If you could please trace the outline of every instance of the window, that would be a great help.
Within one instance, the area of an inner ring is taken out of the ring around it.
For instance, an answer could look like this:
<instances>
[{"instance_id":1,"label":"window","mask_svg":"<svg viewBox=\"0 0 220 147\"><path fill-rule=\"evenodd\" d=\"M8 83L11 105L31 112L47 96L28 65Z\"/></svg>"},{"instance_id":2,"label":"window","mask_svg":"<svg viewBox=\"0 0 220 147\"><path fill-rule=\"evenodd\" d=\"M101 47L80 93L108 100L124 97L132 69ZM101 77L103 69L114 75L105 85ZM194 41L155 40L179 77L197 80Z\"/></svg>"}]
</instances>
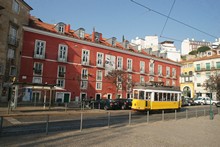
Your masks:
<instances>
[{"instance_id":1,"label":"window","mask_svg":"<svg viewBox=\"0 0 220 147\"><path fill-rule=\"evenodd\" d=\"M81 76L82 75L81 79L84 80L88 80L88 70L84 68L82 70Z\"/></svg>"},{"instance_id":2,"label":"window","mask_svg":"<svg viewBox=\"0 0 220 147\"><path fill-rule=\"evenodd\" d=\"M65 77L66 67L64 66L58 66L58 77Z\"/></svg>"},{"instance_id":3,"label":"window","mask_svg":"<svg viewBox=\"0 0 220 147\"><path fill-rule=\"evenodd\" d=\"M38 62L35 62L34 65L34 75L42 75L43 64Z\"/></svg>"},{"instance_id":4,"label":"window","mask_svg":"<svg viewBox=\"0 0 220 147\"><path fill-rule=\"evenodd\" d=\"M58 32L63 33L64 33L64 25L63 24L59 24L58 27Z\"/></svg>"},{"instance_id":5,"label":"window","mask_svg":"<svg viewBox=\"0 0 220 147\"><path fill-rule=\"evenodd\" d=\"M37 40L35 42L35 50L34 57L37 58L44 59L45 57L45 52L46 42L45 41Z\"/></svg>"},{"instance_id":6,"label":"window","mask_svg":"<svg viewBox=\"0 0 220 147\"><path fill-rule=\"evenodd\" d=\"M60 87L64 88L65 82L65 80L63 79L57 79L57 86Z\"/></svg>"},{"instance_id":7,"label":"window","mask_svg":"<svg viewBox=\"0 0 220 147\"><path fill-rule=\"evenodd\" d=\"M97 56L97 66L99 67L103 67L103 63L104 55L103 53L99 53L98 51Z\"/></svg>"},{"instance_id":8,"label":"window","mask_svg":"<svg viewBox=\"0 0 220 147\"><path fill-rule=\"evenodd\" d=\"M219 69L220 69L220 62L216 62L216 68Z\"/></svg>"},{"instance_id":9,"label":"window","mask_svg":"<svg viewBox=\"0 0 220 147\"><path fill-rule=\"evenodd\" d=\"M127 59L127 71L132 71L132 59Z\"/></svg>"},{"instance_id":10,"label":"window","mask_svg":"<svg viewBox=\"0 0 220 147\"><path fill-rule=\"evenodd\" d=\"M166 86L170 86L170 80L166 80Z\"/></svg>"},{"instance_id":11,"label":"window","mask_svg":"<svg viewBox=\"0 0 220 147\"><path fill-rule=\"evenodd\" d=\"M145 62L144 61L140 61L140 73L145 73Z\"/></svg>"},{"instance_id":12,"label":"window","mask_svg":"<svg viewBox=\"0 0 220 147\"><path fill-rule=\"evenodd\" d=\"M33 77L33 81L31 82L36 83L42 83L42 77Z\"/></svg>"},{"instance_id":13,"label":"window","mask_svg":"<svg viewBox=\"0 0 220 147\"><path fill-rule=\"evenodd\" d=\"M79 30L79 37L82 39L84 39L85 35L85 29L81 28Z\"/></svg>"},{"instance_id":14,"label":"window","mask_svg":"<svg viewBox=\"0 0 220 147\"><path fill-rule=\"evenodd\" d=\"M158 75L161 76L162 76L162 66L160 65L158 65Z\"/></svg>"},{"instance_id":15,"label":"window","mask_svg":"<svg viewBox=\"0 0 220 147\"><path fill-rule=\"evenodd\" d=\"M140 79L140 83L144 83L145 81L144 75L143 77L141 74Z\"/></svg>"},{"instance_id":16,"label":"window","mask_svg":"<svg viewBox=\"0 0 220 147\"><path fill-rule=\"evenodd\" d=\"M166 67L166 76L169 77L170 77L170 67Z\"/></svg>"},{"instance_id":17,"label":"window","mask_svg":"<svg viewBox=\"0 0 220 147\"><path fill-rule=\"evenodd\" d=\"M10 69L10 76L16 76L16 67L15 66L11 66Z\"/></svg>"},{"instance_id":18,"label":"window","mask_svg":"<svg viewBox=\"0 0 220 147\"><path fill-rule=\"evenodd\" d=\"M82 64L85 65L89 65L89 50L84 50L83 48L82 53Z\"/></svg>"},{"instance_id":19,"label":"window","mask_svg":"<svg viewBox=\"0 0 220 147\"><path fill-rule=\"evenodd\" d=\"M15 50L13 49L8 49L8 59L14 59L15 57Z\"/></svg>"},{"instance_id":20,"label":"window","mask_svg":"<svg viewBox=\"0 0 220 147\"><path fill-rule=\"evenodd\" d=\"M82 79L80 88L83 89L87 89L88 81L84 80L83 81Z\"/></svg>"},{"instance_id":21,"label":"window","mask_svg":"<svg viewBox=\"0 0 220 147\"><path fill-rule=\"evenodd\" d=\"M8 42L10 45L17 46L18 45L17 32L18 30L16 29L18 28L12 25L10 25L9 35Z\"/></svg>"},{"instance_id":22,"label":"window","mask_svg":"<svg viewBox=\"0 0 220 147\"><path fill-rule=\"evenodd\" d=\"M154 75L154 60L151 59L149 63L150 71L150 75Z\"/></svg>"},{"instance_id":23,"label":"window","mask_svg":"<svg viewBox=\"0 0 220 147\"><path fill-rule=\"evenodd\" d=\"M197 87L201 87L201 83L197 83Z\"/></svg>"},{"instance_id":24,"label":"window","mask_svg":"<svg viewBox=\"0 0 220 147\"><path fill-rule=\"evenodd\" d=\"M149 81L154 81L154 77L152 76L150 76Z\"/></svg>"},{"instance_id":25,"label":"window","mask_svg":"<svg viewBox=\"0 0 220 147\"><path fill-rule=\"evenodd\" d=\"M200 64L196 64L196 70L199 71L201 70Z\"/></svg>"},{"instance_id":26,"label":"window","mask_svg":"<svg viewBox=\"0 0 220 147\"><path fill-rule=\"evenodd\" d=\"M176 86L176 81L173 80L172 82L172 86Z\"/></svg>"},{"instance_id":27,"label":"window","mask_svg":"<svg viewBox=\"0 0 220 147\"><path fill-rule=\"evenodd\" d=\"M68 47L65 45L59 45L59 50L58 57L58 61L63 62L67 62L67 61Z\"/></svg>"},{"instance_id":28,"label":"window","mask_svg":"<svg viewBox=\"0 0 220 147\"><path fill-rule=\"evenodd\" d=\"M102 90L102 82L96 82L96 90Z\"/></svg>"},{"instance_id":29,"label":"window","mask_svg":"<svg viewBox=\"0 0 220 147\"><path fill-rule=\"evenodd\" d=\"M12 10L16 13L19 13L19 3L15 0L13 0L12 6Z\"/></svg>"},{"instance_id":30,"label":"window","mask_svg":"<svg viewBox=\"0 0 220 147\"><path fill-rule=\"evenodd\" d=\"M172 77L175 78L176 76L176 69L174 68L172 68Z\"/></svg>"},{"instance_id":31,"label":"window","mask_svg":"<svg viewBox=\"0 0 220 147\"><path fill-rule=\"evenodd\" d=\"M117 69L123 70L121 69L123 69L123 58L121 57L117 57Z\"/></svg>"},{"instance_id":32,"label":"window","mask_svg":"<svg viewBox=\"0 0 220 147\"><path fill-rule=\"evenodd\" d=\"M211 69L210 64L211 63L206 63L206 70L210 70Z\"/></svg>"},{"instance_id":33,"label":"window","mask_svg":"<svg viewBox=\"0 0 220 147\"><path fill-rule=\"evenodd\" d=\"M211 75L211 73L210 72L206 72L206 76L208 79Z\"/></svg>"},{"instance_id":34,"label":"window","mask_svg":"<svg viewBox=\"0 0 220 147\"><path fill-rule=\"evenodd\" d=\"M96 80L98 81L102 81L102 71L100 70L99 69L96 73Z\"/></svg>"},{"instance_id":35,"label":"window","mask_svg":"<svg viewBox=\"0 0 220 147\"><path fill-rule=\"evenodd\" d=\"M197 77L201 77L201 73L197 73L196 75Z\"/></svg>"}]
</instances>

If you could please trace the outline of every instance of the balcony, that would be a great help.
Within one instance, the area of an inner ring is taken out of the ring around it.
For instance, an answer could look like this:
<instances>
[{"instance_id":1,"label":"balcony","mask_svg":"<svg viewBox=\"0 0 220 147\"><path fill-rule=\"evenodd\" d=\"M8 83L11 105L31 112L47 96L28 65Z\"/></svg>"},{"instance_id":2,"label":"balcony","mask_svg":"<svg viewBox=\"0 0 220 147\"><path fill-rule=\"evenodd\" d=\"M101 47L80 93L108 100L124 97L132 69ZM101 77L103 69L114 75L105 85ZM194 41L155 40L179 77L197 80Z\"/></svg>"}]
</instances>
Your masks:
<instances>
[{"instance_id":1,"label":"balcony","mask_svg":"<svg viewBox=\"0 0 220 147\"><path fill-rule=\"evenodd\" d=\"M17 37L10 35L8 37L8 44L13 46L18 47L19 43L19 39Z\"/></svg>"}]
</instances>

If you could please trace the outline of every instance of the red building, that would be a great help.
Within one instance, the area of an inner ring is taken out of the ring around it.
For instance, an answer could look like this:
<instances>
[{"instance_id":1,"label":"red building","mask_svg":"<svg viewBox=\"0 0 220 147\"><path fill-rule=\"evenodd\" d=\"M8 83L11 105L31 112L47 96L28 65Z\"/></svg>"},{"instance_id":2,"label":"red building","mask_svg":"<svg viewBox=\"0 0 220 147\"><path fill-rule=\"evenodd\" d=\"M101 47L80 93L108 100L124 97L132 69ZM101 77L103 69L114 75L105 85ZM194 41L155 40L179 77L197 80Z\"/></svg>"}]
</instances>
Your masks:
<instances>
[{"instance_id":1,"label":"red building","mask_svg":"<svg viewBox=\"0 0 220 147\"><path fill-rule=\"evenodd\" d=\"M23 49L21 55L21 68L19 82L51 84L55 84L63 89L54 92L54 100L63 102L64 98L72 101L93 98L97 99L102 98L113 98L117 97L126 98L131 97L132 93L132 86L128 87L129 83L141 82L144 83L150 81L162 82L166 85L171 86L179 86L180 64L159 56L162 55L153 55L153 53L146 49L138 50L135 46L131 46L128 41L117 42L116 38L114 37L107 39L103 38L101 33L93 31L92 34L86 34L84 29L80 28L77 30L71 30L69 25L63 23L59 23L55 25L45 23L38 19L31 16L29 26L24 26L24 38ZM118 91L115 84L107 79L105 75L112 70L123 70L128 78L125 86L120 85L120 80L117 84L119 85ZM40 91L33 91L32 96L40 99L44 94Z\"/></svg>"}]
</instances>

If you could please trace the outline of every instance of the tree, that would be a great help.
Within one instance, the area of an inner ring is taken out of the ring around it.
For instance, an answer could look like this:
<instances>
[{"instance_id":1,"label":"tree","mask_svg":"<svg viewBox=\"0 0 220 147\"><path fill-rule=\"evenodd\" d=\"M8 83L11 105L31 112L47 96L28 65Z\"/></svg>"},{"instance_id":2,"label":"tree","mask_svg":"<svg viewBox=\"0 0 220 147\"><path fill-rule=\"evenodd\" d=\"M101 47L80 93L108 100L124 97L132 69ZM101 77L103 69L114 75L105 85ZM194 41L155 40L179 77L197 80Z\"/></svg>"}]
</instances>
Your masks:
<instances>
[{"instance_id":1,"label":"tree","mask_svg":"<svg viewBox=\"0 0 220 147\"><path fill-rule=\"evenodd\" d=\"M107 75L106 76L106 77L109 81L115 85L116 89L116 99L119 91L120 90L124 88L126 88L127 82L126 84L127 78L127 73L121 70L113 70L109 71Z\"/></svg>"},{"instance_id":2,"label":"tree","mask_svg":"<svg viewBox=\"0 0 220 147\"><path fill-rule=\"evenodd\" d=\"M198 54L200 52L205 52L211 49L207 46L201 46L203 47L199 47L197 50Z\"/></svg>"},{"instance_id":3,"label":"tree","mask_svg":"<svg viewBox=\"0 0 220 147\"><path fill-rule=\"evenodd\" d=\"M205 80L204 86L205 88L205 90L209 90L215 92L216 92L216 96L217 100L220 100L220 74L214 74L216 75L212 75L208 78L210 79Z\"/></svg>"}]
</instances>

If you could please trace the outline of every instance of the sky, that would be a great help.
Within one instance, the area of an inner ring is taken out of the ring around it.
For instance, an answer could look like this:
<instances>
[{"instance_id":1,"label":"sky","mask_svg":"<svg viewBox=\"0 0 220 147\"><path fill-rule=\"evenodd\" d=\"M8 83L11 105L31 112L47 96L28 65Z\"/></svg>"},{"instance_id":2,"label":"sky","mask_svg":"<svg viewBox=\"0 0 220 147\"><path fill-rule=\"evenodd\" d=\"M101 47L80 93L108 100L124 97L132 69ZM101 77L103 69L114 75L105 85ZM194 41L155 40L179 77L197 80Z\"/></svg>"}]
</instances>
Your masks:
<instances>
[{"instance_id":1,"label":"sky","mask_svg":"<svg viewBox=\"0 0 220 147\"><path fill-rule=\"evenodd\" d=\"M121 42L123 34L126 40L130 41L136 37L143 38L146 36L158 35L160 42L167 40L174 41L175 46L180 49L181 45L181 41L188 38L202 41L203 40L215 42L216 38L220 38L220 0L132 0L113 0L25 0L33 9L31 15L35 16L47 23L55 24L59 22L63 22L71 25L71 29L76 30L81 27L85 29L86 33L92 34L93 28L98 32L102 33L103 37L106 38L116 37L117 41ZM170 18L164 17L169 15Z\"/></svg>"}]
</instances>

